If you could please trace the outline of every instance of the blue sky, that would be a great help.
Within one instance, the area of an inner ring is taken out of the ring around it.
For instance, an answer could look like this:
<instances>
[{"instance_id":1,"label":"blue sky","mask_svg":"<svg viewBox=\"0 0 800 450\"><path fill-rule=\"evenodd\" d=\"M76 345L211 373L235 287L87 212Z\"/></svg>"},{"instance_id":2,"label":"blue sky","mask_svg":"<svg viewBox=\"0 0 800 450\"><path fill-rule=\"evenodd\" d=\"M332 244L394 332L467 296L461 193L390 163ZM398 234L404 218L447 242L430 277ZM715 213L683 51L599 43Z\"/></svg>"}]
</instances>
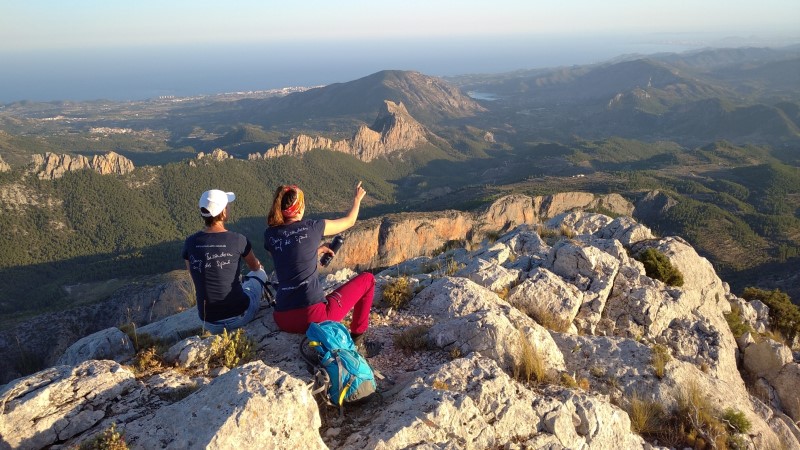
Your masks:
<instances>
[{"instance_id":1,"label":"blue sky","mask_svg":"<svg viewBox=\"0 0 800 450\"><path fill-rule=\"evenodd\" d=\"M408 0L401 2L342 0L269 1L265 0L139 0L133 1L101 0L1 0L0 5L0 52L35 50L222 43L303 41L457 37L491 37L526 34L681 33L708 33L720 36L798 36L800 31L800 0L693 0L650 1L642 0L519 0L476 1L472 0Z\"/></svg>"}]
</instances>

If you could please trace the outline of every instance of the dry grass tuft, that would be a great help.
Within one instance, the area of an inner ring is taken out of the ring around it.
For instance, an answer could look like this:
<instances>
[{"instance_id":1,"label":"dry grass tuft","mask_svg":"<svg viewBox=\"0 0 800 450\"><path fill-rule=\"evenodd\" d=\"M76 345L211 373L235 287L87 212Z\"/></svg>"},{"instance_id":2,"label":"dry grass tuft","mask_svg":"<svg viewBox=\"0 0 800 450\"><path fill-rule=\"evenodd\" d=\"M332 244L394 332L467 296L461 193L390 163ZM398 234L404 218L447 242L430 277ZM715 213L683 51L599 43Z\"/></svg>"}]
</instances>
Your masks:
<instances>
[{"instance_id":1,"label":"dry grass tuft","mask_svg":"<svg viewBox=\"0 0 800 450\"><path fill-rule=\"evenodd\" d=\"M665 369L668 362L672 359L669 352L668 348L660 344L656 344L651 347L651 362L653 366L656 376L660 379L664 377L665 373Z\"/></svg>"},{"instance_id":2,"label":"dry grass tuft","mask_svg":"<svg viewBox=\"0 0 800 450\"><path fill-rule=\"evenodd\" d=\"M528 340L525 334L520 329L519 334L519 341L518 352L514 361L513 376L516 379L524 382L538 384L546 381L546 369L543 358Z\"/></svg>"},{"instance_id":3,"label":"dry grass tuft","mask_svg":"<svg viewBox=\"0 0 800 450\"><path fill-rule=\"evenodd\" d=\"M642 398L637 392L634 392L629 401L628 413L630 418L632 431L644 436L650 436L654 435L660 431L660 425L663 421L665 417L665 412L660 403Z\"/></svg>"},{"instance_id":4,"label":"dry grass tuft","mask_svg":"<svg viewBox=\"0 0 800 450\"><path fill-rule=\"evenodd\" d=\"M445 382L438 379L435 379L432 384L432 388L439 390L450 390L450 385Z\"/></svg>"},{"instance_id":5,"label":"dry grass tuft","mask_svg":"<svg viewBox=\"0 0 800 450\"><path fill-rule=\"evenodd\" d=\"M418 325L406 329L394 337L394 345L398 348L409 351L428 350L431 346L427 334L430 329L430 326Z\"/></svg>"}]
</instances>

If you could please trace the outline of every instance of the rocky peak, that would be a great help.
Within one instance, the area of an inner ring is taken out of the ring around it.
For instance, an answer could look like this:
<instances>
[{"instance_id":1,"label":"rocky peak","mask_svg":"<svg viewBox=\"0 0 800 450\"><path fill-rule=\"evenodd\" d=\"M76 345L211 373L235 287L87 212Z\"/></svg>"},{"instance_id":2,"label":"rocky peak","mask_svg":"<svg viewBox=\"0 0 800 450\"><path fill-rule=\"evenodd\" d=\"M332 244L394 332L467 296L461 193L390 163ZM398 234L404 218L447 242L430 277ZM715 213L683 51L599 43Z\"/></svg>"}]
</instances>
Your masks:
<instances>
[{"instance_id":1,"label":"rocky peak","mask_svg":"<svg viewBox=\"0 0 800 450\"><path fill-rule=\"evenodd\" d=\"M134 165L130 160L114 152L110 152L103 155L97 155L93 156L89 166L99 173L104 175L109 174L126 174L134 170Z\"/></svg>"},{"instance_id":2,"label":"rocky peak","mask_svg":"<svg viewBox=\"0 0 800 450\"><path fill-rule=\"evenodd\" d=\"M387 268L376 274L376 295L370 319L369 338L383 344L383 350L367 361L386 377L378 382L381 400L345 408L346 420L331 418L337 413L312 397L307 368L298 348L303 336L280 332L266 304L245 328L257 360L231 369L210 366L215 337L199 336L197 313L192 309L137 329L138 334L172 345L162 354L166 365L156 374L135 374L130 339L114 327L83 339L65 352L60 365L0 386L0 446L33 448L77 446L114 424L132 448L253 448L265 443L281 448L402 449L424 442L431 448L683 448L711 433L726 432L745 448L800 448L796 388L800 382L800 361L783 345L770 341L737 343L725 319L733 302L741 302L718 277L710 263L680 237L658 237L628 216L613 217L581 211L598 203L631 209L621 199L569 193L545 197L510 196L474 213L401 214L353 228L336 260L361 252ZM748 434L716 430L697 423L698 430L665 428L653 445L631 431L636 401L665 413L653 426L660 427L674 421L691 428L692 418L734 410L751 424ZM647 275L643 265L631 256L646 248L657 248L686 276L683 287L669 286ZM380 294L403 279L410 297L403 308L390 307ZM766 395L751 395L736 365L743 348L745 365L763 386ZM448 240L466 239L468 246L424 254L436 235ZM329 291L355 274L344 268L320 280ZM397 338L410 330L425 350L402 350ZM766 318L762 305L753 305L742 316L756 321ZM539 374L524 375L532 360L538 361ZM703 402L686 405L689 394ZM666 355L659 370L656 355Z\"/></svg>"},{"instance_id":3,"label":"rocky peak","mask_svg":"<svg viewBox=\"0 0 800 450\"><path fill-rule=\"evenodd\" d=\"M221 161L233 158L233 157L223 150L219 148L215 148L212 152L207 154L203 152L199 152L196 156L197 161L203 159L215 161Z\"/></svg>"},{"instance_id":4,"label":"rocky peak","mask_svg":"<svg viewBox=\"0 0 800 450\"><path fill-rule=\"evenodd\" d=\"M34 173L40 179L54 180L63 176L66 172L87 169L91 169L101 174L116 174L120 175L128 173L134 170L134 165L130 160L114 152L110 152L104 155L94 155L90 161L87 157L80 155L59 154L47 152L44 155L38 154L33 155L29 173Z\"/></svg>"},{"instance_id":5,"label":"rocky peak","mask_svg":"<svg viewBox=\"0 0 800 450\"><path fill-rule=\"evenodd\" d=\"M375 121L371 127L361 125L351 139L336 141L323 137L313 137L305 135L300 135L293 138L288 142L269 149L263 154L250 154L247 159L261 159L289 155L298 156L313 149L323 149L350 154L367 163L379 157L416 148L427 142L427 130L410 115L403 104L386 100L381 108Z\"/></svg>"}]
</instances>

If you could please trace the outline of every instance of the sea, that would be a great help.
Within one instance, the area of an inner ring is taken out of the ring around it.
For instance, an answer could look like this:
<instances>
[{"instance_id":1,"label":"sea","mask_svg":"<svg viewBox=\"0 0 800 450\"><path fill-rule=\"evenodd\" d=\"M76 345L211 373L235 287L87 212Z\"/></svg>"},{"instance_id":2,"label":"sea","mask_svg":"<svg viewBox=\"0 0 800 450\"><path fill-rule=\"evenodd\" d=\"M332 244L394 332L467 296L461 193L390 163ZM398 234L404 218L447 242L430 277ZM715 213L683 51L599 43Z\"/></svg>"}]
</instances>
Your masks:
<instances>
[{"instance_id":1,"label":"sea","mask_svg":"<svg viewBox=\"0 0 800 450\"><path fill-rule=\"evenodd\" d=\"M22 101L144 100L164 96L186 97L222 93L256 91L298 86L317 86L354 80L385 69L413 70L434 76L498 73L523 70L597 63L623 55L685 52L710 47L735 47L753 44L744 38L677 34L659 34L635 36L584 36L567 34L563 35L530 35L492 38L424 39L418 38L383 40L234 43L132 47L104 47L77 49L7 51L0 54L0 104Z\"/></svg>"}]
</instances>

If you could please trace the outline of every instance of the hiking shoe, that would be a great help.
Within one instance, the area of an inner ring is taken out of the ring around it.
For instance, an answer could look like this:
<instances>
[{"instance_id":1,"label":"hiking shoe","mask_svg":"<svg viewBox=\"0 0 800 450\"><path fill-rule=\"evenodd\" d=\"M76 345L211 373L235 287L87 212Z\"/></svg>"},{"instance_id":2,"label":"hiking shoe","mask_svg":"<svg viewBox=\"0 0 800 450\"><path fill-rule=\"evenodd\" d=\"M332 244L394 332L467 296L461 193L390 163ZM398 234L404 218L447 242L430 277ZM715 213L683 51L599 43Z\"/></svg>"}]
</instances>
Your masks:
<instances>
[{"instance_id":1,"label":"hiking shoe","mask_svg":"<svg viewBox=\"0 0 800 450\"><path fill-rule=\"evenodd\" d=\"M365 358L371 358L379 354L383 346L380 342L374 341L368 341L364 340L360 345L357 345L357 352Z\"/></svg>"},{"instance_id":2,"label":"hiking shoe","mask_svg":"<svg viewBox=\"0 0 800 450\"><path fill-rule=\"evenodd\" d=\"M383 346L380 342L370 340L368 341L365 336L367 334L365 333L354 335L351 332L351 337L352 337L357 350L362 356L366 358L370 358L375 356L380 353Z\"/></svg>"}]
</instances>

